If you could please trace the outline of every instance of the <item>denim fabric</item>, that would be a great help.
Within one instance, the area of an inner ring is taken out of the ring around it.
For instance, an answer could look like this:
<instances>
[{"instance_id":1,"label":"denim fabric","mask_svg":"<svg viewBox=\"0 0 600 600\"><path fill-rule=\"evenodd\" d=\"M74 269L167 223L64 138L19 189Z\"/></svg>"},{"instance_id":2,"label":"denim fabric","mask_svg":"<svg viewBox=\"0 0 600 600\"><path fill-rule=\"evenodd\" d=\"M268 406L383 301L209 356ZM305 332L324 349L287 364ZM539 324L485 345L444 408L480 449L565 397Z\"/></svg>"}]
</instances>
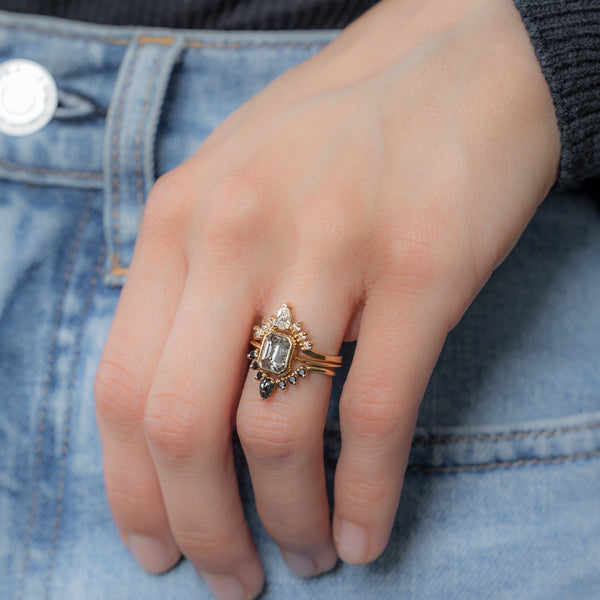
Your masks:
<instances>
[{"instance_id":1,"label":"denim fabric","mask_svg":"<svg viewBox=\"0 0 600 600\"><path fill-rule=\"evenodd\" d=\"M0 12L0 59L28 58L44 65L56 79L61 100L57 115L44 130L21 138L0 138L0 599L152 599L211 598L208 590L186 560L164 576L145 575L123 545L112 522L104 490L100 448L93 407L93 379L131 256L146 196L155 178L187 158L228 114L284 70L310 57L338 33L334 31L274 32L210 32L106 27ZM423 402L392 539L382 558L367 566L339 565L334 572L307 582L291 575L258 521L240 445L235 442L241 494L266 573L265 599L443 598L448 599L598 599L600 593L600 208L590 192L553 193L544 201L514 251L499 268L447 340ZM340 441L336 407L344 375L336 376L324 441L330 493ZM349 364L353 345L343 346Z\"/></svg>"}]
</instances>

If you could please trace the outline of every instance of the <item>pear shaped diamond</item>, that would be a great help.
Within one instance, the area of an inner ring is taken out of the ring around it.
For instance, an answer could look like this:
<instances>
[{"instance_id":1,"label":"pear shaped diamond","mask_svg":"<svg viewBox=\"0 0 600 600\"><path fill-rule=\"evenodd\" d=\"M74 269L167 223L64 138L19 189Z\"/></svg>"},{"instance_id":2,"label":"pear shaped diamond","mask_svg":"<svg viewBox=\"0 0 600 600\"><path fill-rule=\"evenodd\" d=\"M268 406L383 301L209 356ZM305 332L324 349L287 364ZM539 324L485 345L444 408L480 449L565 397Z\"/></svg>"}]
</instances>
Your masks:
<instances>
[{"instance_id":1,"label":"pear shaped diamond","mask_svg":"<svg viewBox=\"0 0 600 600\"><path fill-rule=\"evenodd\" d=\"M292 321L292 317L290 308L284 303L279 310L276 317L275 324L278 328L285 330L289 330L291 326Z\"/></svg>"}]
</instances>

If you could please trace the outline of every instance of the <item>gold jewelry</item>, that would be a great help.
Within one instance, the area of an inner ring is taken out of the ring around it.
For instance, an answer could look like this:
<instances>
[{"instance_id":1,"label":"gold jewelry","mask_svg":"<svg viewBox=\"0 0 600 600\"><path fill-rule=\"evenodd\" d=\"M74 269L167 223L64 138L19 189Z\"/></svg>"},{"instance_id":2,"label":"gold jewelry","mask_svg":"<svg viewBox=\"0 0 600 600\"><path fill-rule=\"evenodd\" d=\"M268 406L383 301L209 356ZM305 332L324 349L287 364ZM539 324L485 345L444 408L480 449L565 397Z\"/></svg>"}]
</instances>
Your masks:
<instances>
[{"instance_id":1,"label":"gold jewelry","mask_svg":"<svg viewBox=\"0 0 600 600\"><path fill-rule=\"evenodd\" d=\"M289 385L296 385L298 378L305 378L310 371L321 373L331 376L335 376L335 369L341 366L343 357L327 355L312 349L313 345L308 333L301 322L293 322L291 307L284 303L276 315L272 315L269 320L263 319L261 326L254 326L253 337L250 341L252 349L247 356L252 361L250 367L257 371L255 378L260 381L259 391L263 400L269 397L278 389L286 390Z\"/></svg>"}]
</instances>

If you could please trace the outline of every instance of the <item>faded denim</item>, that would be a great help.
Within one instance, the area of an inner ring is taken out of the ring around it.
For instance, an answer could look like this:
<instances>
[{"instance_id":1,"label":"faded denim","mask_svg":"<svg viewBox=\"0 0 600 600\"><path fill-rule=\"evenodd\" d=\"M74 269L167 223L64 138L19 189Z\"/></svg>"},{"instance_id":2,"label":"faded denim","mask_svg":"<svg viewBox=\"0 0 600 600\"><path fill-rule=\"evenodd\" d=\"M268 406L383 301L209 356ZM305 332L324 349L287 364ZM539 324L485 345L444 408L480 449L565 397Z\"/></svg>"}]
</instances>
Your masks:
<instances>
[{"instance_id":1,"label":"faded denim","mask_svg":"<svg viewBox=\"0 0 600 600\"><path fill-rule=\"evenodd\" d=\"M134 245L145 200L155 178L185 160L226 116L283 71L311 56L338 33L334 31L272 32L212 32L108 27L0 12L0 59L28 58L44 65L57 81L61 100L56 118L42 131L22 138L0 138L0 599L167 600L185 598L208 599L209 591L186 560L162 577L144 574L123 545L112 522L104 490L100 448L93 407L93 379ZM305 582L289 572L258 521L244 460L236 442L240 486L249 522L266 570L265 599L540 599L600 599L600 211L597 197L583 190L552 193L541 206L513 252L499 268L447 340L423 402L391 543L380 559L367 566L339 565L333 573ZM336 405L344 375L336 376L326 432L326 464L330 487L340 444ZM343 346L349 362L353 348Z\"/></svg>"}]
</instances>

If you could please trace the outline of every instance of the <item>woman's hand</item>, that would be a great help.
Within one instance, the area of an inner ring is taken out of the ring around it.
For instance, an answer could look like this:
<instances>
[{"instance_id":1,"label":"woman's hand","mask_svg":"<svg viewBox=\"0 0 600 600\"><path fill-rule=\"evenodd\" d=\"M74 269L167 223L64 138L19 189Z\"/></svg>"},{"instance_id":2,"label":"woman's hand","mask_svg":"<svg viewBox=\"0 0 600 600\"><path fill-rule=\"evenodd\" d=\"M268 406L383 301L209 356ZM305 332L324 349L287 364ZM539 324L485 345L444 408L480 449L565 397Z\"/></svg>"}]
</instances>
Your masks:
<instances>
[{"instance_id":1,"label":"woman's hand","mask_svg":"<svg viewBox=\"0 0 600 600\"><path fill-rule=\"evenodd\" d=\"M306 577L332 568L338 556L351 564L373 561L386 547L397 506L419 403L448 331L456 324L491 273L511 249L556 178L559 156L559 135L549 92L518 13L510 0L385 0L358 20L315 57L284 74L229 117L188 161L159 179L149 197L135 253L96 379L97 417L102 436L107 494L120 533L143 567L154 573L166 570L185 554L219 598L253 597L263 585L262 569L244 518L232 457L232 429L236 426L250 469L259 517L293 571ZM335 513L330 527L324 475L322 437L332 379L313 373L299 384L262 402L246 357L252 326L286 302L293 304L295 316L309 327L317 350L337 355L342 340L359 340L340 404L342 447L335 479Z\"/></svg>"}]
</instances>

